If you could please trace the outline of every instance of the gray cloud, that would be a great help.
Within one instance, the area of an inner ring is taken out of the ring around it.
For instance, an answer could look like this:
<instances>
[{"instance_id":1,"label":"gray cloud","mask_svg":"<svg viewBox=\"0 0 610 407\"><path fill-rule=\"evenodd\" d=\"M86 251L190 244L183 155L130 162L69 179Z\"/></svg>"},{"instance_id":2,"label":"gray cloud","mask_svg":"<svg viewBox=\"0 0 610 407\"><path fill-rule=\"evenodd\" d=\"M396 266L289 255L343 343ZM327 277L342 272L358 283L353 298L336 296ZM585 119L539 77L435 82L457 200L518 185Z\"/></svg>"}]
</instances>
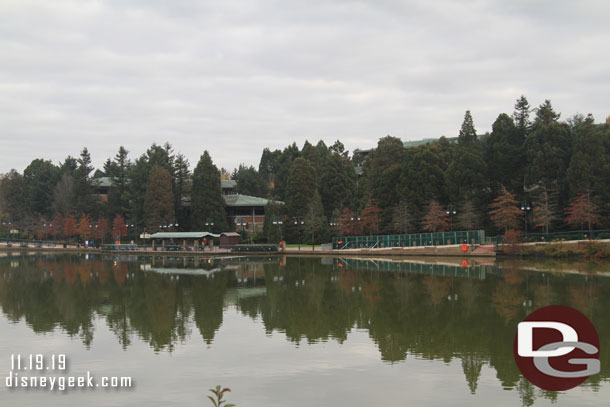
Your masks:
<instances>
[{"instance_id":1,"label":"gray cloud","mask_svg":"<svg viewBox=\"0 0 610 407\"><path fill-rule=\"evenodd\" d=\"M123 144L135 155L140 154L153 142L169 141L195 164L203 150L208 148L217 165L232 168L242 162L256 165L264 147L279 148L295 142L342 139L349 149L373 147L379 137L389 134L408 140L457 134L465 109L471 109L478 131L487 131L500 112L511 112L515 99L524 93L534 106L549 98L564 117L589 111L601 122L610 112L608 105L610 61L606 48L610 40L610 3L603 1L391 1L230 1L208 2L185 0L58 1L4 0L0 5L0 173L14 167L21 170L36 156L58 161L88 146L98 167Z\"/></svg>"}]
</instances>

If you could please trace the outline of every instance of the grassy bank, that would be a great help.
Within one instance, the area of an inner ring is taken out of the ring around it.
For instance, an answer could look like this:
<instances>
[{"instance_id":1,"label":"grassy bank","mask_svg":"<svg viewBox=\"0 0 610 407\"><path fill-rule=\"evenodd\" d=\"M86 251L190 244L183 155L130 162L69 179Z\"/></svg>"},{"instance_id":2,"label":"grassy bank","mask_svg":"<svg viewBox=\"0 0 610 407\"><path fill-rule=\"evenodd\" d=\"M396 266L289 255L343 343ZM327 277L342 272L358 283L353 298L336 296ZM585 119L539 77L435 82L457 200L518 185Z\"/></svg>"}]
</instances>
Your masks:
<instances>
[{"instance_id":1,"label":"grassy bank","mask_svg":"<svg viewBox=\"0 0 610 407\"><path fill-rule=\"evenodd\" d=\"M610 259L610 242L602 241L580 241L576 242L564 241L558 241L546 243L532 244L504 244L504 255L511 255L531 257L562 258L581 258L587 260L597 260Z\"/></svg>"}]
</instances>

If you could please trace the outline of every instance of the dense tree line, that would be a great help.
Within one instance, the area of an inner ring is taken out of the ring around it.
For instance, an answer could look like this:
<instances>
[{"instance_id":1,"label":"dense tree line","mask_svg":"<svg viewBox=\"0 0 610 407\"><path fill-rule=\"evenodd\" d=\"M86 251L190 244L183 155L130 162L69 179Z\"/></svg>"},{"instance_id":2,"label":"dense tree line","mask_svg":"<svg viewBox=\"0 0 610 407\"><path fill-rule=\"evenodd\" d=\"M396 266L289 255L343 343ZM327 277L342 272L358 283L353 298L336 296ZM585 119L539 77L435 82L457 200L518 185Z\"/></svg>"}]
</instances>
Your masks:
<instances>
[{"instance_id":1,"label":"dense tree line","mask_svg":"<svg viewBox=\"0 0 610 407\"><path fill-rule=\"evenodd\" d=\"M493 124L491 133L477 134L471 112L466 112L457 140L441 137L438 141L406 149L400 139L389 136L380 139L376 148L365 156L357 155L350 158L339 140L329 149L321 142L314 147L307 142L300 153L295 145L275 151L264 150L258 174L269 180L271 197L286 202L284 213L288 222L283 231L290 240L295 240L295 219L310 213L309 206L316 206L316 190L321 197L327 223L317 231L322 240L330 234L354 234L435 232L453 229L486 229L490 234L503 233L508 230L523 230L527 222L530 231L551 232L573 228L586 229L610 226L610 117L604 123L596 124L592 116L575 115L563 122L548 100L536 108L531 108L524 95L517 100L513 114L501 113ZM270 222L265 231L270 235L276 235ZM356 176L354 166L362 167L362 176Z\"/></svg>"},{"instance_id":2,"label":"dense tree line","mask_svg":"<svg viewBox=\"0 0 610 407\"><path fill-rule=\"evenodd\" d=\"M401 140L392 136L383 137L369 154L350 154L339 140L329 147L321 141L314 145L306 141L301 149L294 143L281 150L263 149L258 167L241 165L232 172L216 167L206 150L191 174L189 161L168 143L162 146L154 144L142 155L132 160L124 146L99 169L94 171L89 152L85 147L78 158L69 156L57 165L45 159L35 159L20 173L14 169L0 178L0 216L6 233L9 228L17 228L27 236L60 237L80 236L87 231L80 221L88 221L92 227L90 235L100 238L123 237L121 221L133 232L165 230L228 230L219 179L234 178L239 193L270 198L264 230L255 240L327 241L331 235L344 234L405 233L484 228L491 234L517 229L549 232L571 228L596 228L609 226L610 200L610 118L604 123L595 123L593 117L576 114L563 122L549 100L532 109L524 96L517 100L513 114L501 113L487 134L478 134L471 113L467 110L457 138L449 139L442 137L437 141L406 149ZM108 177L111 181L107 202L96 198L95 193L100 177ZM74 227L51 225L59 218L76 220Z\"/></svg>"}]
</instances>

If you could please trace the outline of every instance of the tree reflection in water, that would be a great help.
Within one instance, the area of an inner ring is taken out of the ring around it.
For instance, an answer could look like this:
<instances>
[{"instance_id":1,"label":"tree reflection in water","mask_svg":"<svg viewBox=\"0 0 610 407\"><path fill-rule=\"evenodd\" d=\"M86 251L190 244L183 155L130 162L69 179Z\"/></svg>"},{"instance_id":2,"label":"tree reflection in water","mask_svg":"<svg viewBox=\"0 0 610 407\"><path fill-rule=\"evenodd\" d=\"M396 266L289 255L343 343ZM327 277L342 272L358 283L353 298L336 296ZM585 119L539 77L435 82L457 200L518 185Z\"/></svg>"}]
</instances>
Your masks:
<instances>
[{"instance_id":1,"label":"tree reflection in water","mask_svg":"<svg viewBox=\"0 0 610 407\"><path fill-rule=\"evenodd\" d=\"M213 346L215 336L222 324L225 307L233 307L249 318L262 320L267 333L280 332L296 344L333 340L342 344L354 328L366 330L379 349L381 359L388 363L398 363L410 356L429 360L460 361L468 388L475 395L482 369L486 365L494 369L504 389L517 389L524 405L532 405L537 397L556 399L557 393L538 391L520 376L512 357L512 343L517 323L535 308L550 304L565 304L580 310L593 320L601 339L609 337L610 278L594 275L556 273L524 269L537 267L511 262L499 267L494 265L426 264L419 263L307 258L267 258L210 260L175 258L148 259L37 255L33 256L11 256L0 259L0 305L6 318L14 322L24 320L35 333L42 333L60 330L89 346L94 338L94 320L102 317L125 349L137 338L147 342L155 352L170 351L191 336L195 328L208 346ZM609 376L608 359L604 358L600 374L589 379L585 384L595 389Z\"/></svg>"}]
</instances>

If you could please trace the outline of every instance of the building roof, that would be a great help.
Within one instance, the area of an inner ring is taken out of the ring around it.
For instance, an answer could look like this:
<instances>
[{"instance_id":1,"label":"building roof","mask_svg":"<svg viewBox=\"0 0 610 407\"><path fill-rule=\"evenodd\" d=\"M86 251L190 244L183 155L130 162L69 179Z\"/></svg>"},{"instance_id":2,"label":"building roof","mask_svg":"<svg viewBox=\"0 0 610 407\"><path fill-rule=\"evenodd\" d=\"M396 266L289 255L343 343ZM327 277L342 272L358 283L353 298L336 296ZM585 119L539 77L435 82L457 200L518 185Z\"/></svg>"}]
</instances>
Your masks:
<instances>
[{"instance_id":1,"label":"building roof","mask_svg":"<svg viewBox=\"0 0 610 407\"><path fill-rule=\"evenodd\" d=\"M410 148L419 146L435 142L439 142L440 138L426 138L424 139L408 141L403 141L403 148ZM366 155L370 153L377 148L370 148L368 149L355 149L353 152L354 155L363 154L361 155ZM457 142L458 137L445 137L450 142ZM481 138L481 134L476 137Z\"/></svg>"},{"instance_id":2,"label":"building roof","mask_svg":"<svg viewBox=\"0 0 610 407\"><path fill-rule=\"evenodd\" d=\"M219 237L220 235L207 232L159 232L151 235L149 238L158 239L197 239L210 236L213 237Z\"/></svg>"},{"instance_id":3,"label":"building roof","mask_svg":"<svg viewBox=\"0 0 610 407\"><path fill-rule=\"evenodd\" d=\"M96 187L111 187L112 185L112 181L110 177L99 177L91 180L92 185Z\"/></svg>"},{"instance_id":4,"label":"building roof","mask_svg":"<svg viewBox=\"0 0 610 407\"><path fill-rule=\"evenodd\" d=\"M239 233L233 232L224 232L220 234L221 236L234 237L239 237L240 235Z\"/></svg>"},{"instance_id":5,"label":"building roof","mask_svg":"<svg viewBox=\"0 0 610 407\"><path fill-rule=\"evenodd\" d=\"M430 143L437 142L441 139L439 138L428 138L424 139L411 141L404 141L402 145L406 148L416 147L422 145L428 144ZM456 137L449 138L445 138L450 142L457 142L458 138Z\"/></svg>"},{"instance_id":6,"label":"building roof","mask_svg":"<svg viewBox=\"0 0 610 407\"><path fill-rule=\"evenodd\" d=\"M237 182L234 180L221 180L221 188L224 189L231 189L236 188Z\"/></svg>"},{"instance_id":7,"label":"building roof","mask_svg":"<svg viewBox=\"0 0 610 407\"><path fill-rule=\"evenodd\" d=\"M230 207L263 207L267 205L270 201L264 198L250 196L246 195L236 194L234 195L225 195L224 198L226 205ZM283 204L283 201L273 201L279 204Z\"/></svg>"},{"instance_id":8,"label":"building roof","mask_svg":"<svg viewBox=\"0 0 610 407\"><path fill-rule=\"evenodd\" d=\"M358 148L353 151L354 156L355 155L360 154L367 154L375 150L375 148L365 149L358 149Z\"/></svg>"}]
</instances>

